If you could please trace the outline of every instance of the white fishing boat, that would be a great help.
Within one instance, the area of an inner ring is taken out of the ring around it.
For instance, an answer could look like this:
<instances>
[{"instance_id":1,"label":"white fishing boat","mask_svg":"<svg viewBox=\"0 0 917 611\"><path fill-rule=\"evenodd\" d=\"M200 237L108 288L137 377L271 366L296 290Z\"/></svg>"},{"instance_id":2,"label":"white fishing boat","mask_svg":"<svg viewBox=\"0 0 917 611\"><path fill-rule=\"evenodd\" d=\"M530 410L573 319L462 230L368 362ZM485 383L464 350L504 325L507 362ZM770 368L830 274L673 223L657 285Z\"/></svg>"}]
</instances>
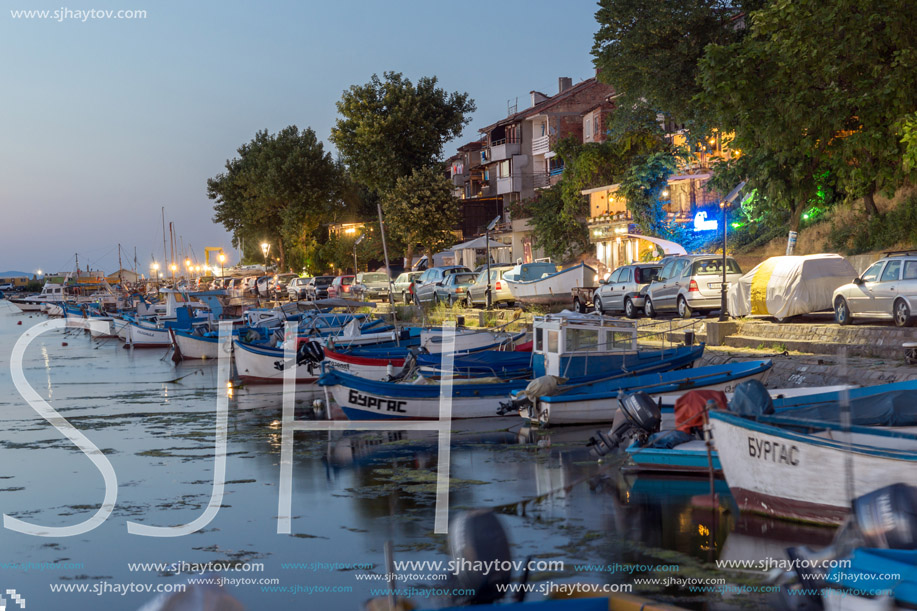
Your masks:
<instances>
[{"instance_id":1,"label":"white fishing boat","mask_svg":"<svg viewBox=\"0 0 917 611\"><path fill-rule=\"evenodd\" d=\"M917 485L917 423L913 400L916 391L899 391L871 397L863 403L850 408L855 422L886 423L890 426L867 426L854 424L845 429L838 420L808 419L805 413L794 413L792 417L781 415L762 415L752 419L726 412L710 411L711 425L720 463L733 496L741 509L773 516L817 523L836 524L841 522L849 510L851 499L895 483ZM824 408L812 408L808 413L825 413Z\"/></svg>"},{"instance_id":2,"label":"white fishing boat","mask_svg":"<svg viewBox=\"0 0 917 611\"><path fill-rule=\"evenodd\" d=\"M42 307L51 301L62 301L64 298L64 285L59 283L46 282L44 285L40 294L22 297L11 297L7 300L14 305L22 312L38 312L42 311Z\"/></svg>"},{"instance_id":3,"label":"white fishing boat","mask_svg":"<svg viewBox=\"0 0 917 611\"><path fill-rule=\"evenodd\" d=\"M499 331L463 328L455 330L454 341L454 351L463 353L487 350L511 350L515 342L523 340L526 335L526 331L514 333ZM432 354L441 353L444 340L443 329L431 328L420 331L420 346Z\"/></svg>"},{"instance_id":4,"label":"white fishing boat","mask_svg":"<svg viewBox=\"0 0 917 611\"><path fill-rule=\"evenodd\" d=\"M608 380L567 389L562 385L557 387L556 394L537 397L519 411L524 419L538 422L543 426L608 423L613 422L618 405L617 397L624 393L643 391L664 405L672 406L677 398L690 390L716 390L731 393L740 382L753 379L764 382L773 365L770 360L744 362L638 375L620 374Z\"/></svg>"},{"instance_id":5,"label":"white fishing boat","mask_svg":"<svg viewBox=\"0 0 917 611\"><path fill-rule=\"evenodd\" d=\"M343 372L370 380L386 380L391 375L401 370L405 362L404 357L368 357L339 352L326 347L324 351L324 358L322 362L326 371L334 370Z\"/></svg>"},{"instance_id":6,"label":"white fishing boat","mask_svg":"<svg viewBox=\"0 0 917 611\"><path fill-rule=\"evenodd\" d=\"M296 370L296 379L298 384L314 384L322 371L317 359L313 360L296 359L292 362L286 361L284 349L250 344L234 339L233 344L233 357L238 378L245 382L254 383L282 383L284 379L284 372L290 366L294 366ZM302 364L297 364L296 360L302 360Z\"/></svg>"},{"instance_id":7,"label":"white fishing boat","mask_svg":"<svg viewBox=\"0 0 917 611\"><path fill-rule=\"evenodd\" d=\"M205 333L181 329L170 329L172 344L180 358L185 359L218 359L220 352L220 343L218 333L213 332ZM233 353L229 344L229 354Z\"/></svg>"},{"instance_id":8,"label":"white fishing boat","mask_svg":"<svg viewBox=\"0 0 917 611\"><path fill-rule=\"evenodd\" d=\"M512 270L504 273L503 278L516 301L528 304L556 305L569 302L572 289L576 288L596 286L596 270L582 263L559 271L555 264L548 262L535 262L516 265Z\"/></svg>"}]
</instances>

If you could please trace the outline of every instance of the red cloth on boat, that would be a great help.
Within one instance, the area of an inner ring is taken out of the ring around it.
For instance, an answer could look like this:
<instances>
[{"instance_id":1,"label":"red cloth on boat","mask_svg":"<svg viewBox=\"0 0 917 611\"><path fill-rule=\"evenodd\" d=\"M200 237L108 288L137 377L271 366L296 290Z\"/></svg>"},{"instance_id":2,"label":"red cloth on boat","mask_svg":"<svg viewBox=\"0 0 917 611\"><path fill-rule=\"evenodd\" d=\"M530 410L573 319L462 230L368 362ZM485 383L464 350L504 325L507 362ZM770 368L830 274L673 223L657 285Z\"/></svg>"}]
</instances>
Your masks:
<instances>
[{"instance_id":1,"label":"red cloth on boat","mask_svg":"<svg viewBox=\"0 0 917 611\"><path fill-rule=\"evenodd\" d=\"M689 434L693 428L702 427L704 422L704 411L708 400L713 400L719 409L728 410L728 405L725 393L715 390L693 390L683 395L676 400L674 409L676 429Z\"/></svg>"},{"instance_id":2,"label":"red cloth on boat","mask_svg":"<svg viewBox=\"0 0 917 611\"><path fill-rule=\"evenodd\" d=\"M514 349L515 352L531 352L533 349L533 341L530 341L517 345Z\"/></svg>"}]
</instances>

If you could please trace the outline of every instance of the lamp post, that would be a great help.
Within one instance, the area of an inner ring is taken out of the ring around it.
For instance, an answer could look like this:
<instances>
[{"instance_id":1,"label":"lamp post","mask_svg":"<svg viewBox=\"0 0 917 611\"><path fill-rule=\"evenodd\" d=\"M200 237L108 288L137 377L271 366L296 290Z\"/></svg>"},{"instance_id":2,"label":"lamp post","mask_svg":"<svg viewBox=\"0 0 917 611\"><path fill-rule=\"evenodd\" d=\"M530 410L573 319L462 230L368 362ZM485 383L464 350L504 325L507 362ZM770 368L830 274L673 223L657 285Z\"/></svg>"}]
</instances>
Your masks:
<instances>
[{"instance_id":1,"label":"lamp post","mask_svg":"<svg viewBox=\"0 0 917 611\"><path fill-rule=\"evenodd\" d=\"M490 232L494 229L501 219L502 215L497 215L488 225L485 231L486 253L486 263L487 285L485 296L485 308L489 310L492 306L491 272L490 259L491 261L490 250Z\"/></svg>"},{"instance_id":2,"label":"lamp post","mask_svg":"<svg viewBox=\"0 0 917 611\"><path fill-rule=\"evenodd\" d=\"M157 283L158 281L160 265L156 262L154 261L151 265L151 279L156 279Z\"/></svg>"},{"instance_id":3,"label":"lamp post","mask_svg":"<svg viewBox=\"0 0 917 611\"><path fill-rule=\"evenodd\" d=\"M221 283L224 276L224 268L223 270L225 259L226 259L225 254L221 252L218 256L218 258L220 262L221 267L220 271Z\"/></svg>"},{"instance_id":4,"label":"lamp post","mask_svg":"<svg viewBox=\"0 0 917 611\"><path fill-rule=\"evenodd\" d=\"M177 269L177 266L174 262L170 265L171 277L173 283L174 285L175 277L175 273Z\"/></svg>"},{"instance_id":5,"label":"lamp post","mask_svg":"<svg viewBox=\"0 0 917 611\"><path fill-rule=\"evenodd\" d=\"M354 275L358 274L357 273L357 247L363 240L366 234L362 234L355 240L353 248L354 266Z\"/></svg>"},{"instance_id":6,"label":"lamp post","mask_svg":"<svg viewBox=\"0 0 917 611\"><path fill-rule=\"evenodd\" d=\"M727 240L727 212L730 205L736 198L745 185L747 181L743 180L724 199L721 204L723 211L722 221L723 225L723 245L722 268L721 297L721 308L719 321L724 321L728 320L727 296L727 260L726 256Z\"/></svg>"},{"instance_id":7,"label":"lamp post","mask_svg":"<svg viewBox=\"0 0 917 611\"><path fill-rule=\"evenodd\" d=\"M265 273L267 272L268 261L267 257L270 250L271 246L268 242L262 242L260 246L263 254L264 259Z\"/></svg>"}]
</instances>

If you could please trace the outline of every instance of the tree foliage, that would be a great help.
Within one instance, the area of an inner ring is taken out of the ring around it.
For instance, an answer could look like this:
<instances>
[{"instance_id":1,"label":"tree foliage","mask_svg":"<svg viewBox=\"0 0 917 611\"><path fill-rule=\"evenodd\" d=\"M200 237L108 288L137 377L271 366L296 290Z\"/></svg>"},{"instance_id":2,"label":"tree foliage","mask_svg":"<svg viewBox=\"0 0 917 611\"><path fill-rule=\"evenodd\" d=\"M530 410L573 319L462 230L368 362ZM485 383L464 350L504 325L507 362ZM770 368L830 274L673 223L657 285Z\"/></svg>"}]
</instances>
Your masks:
<instances>
[{"instance_id":1,"label":"tree foliage","mask_svg":"<svg viewBox=\"0 0 917 611\"><path fill-rule=\"evenodd\" d=\"M392 189L383 194L382 205L385 221L386 235L404 245L405 259L409 265L416 248L426 251L431 258L435 252L453 244L456 236L451 232L460 220L459 201L454 197L452 185L437 168L425 167L413 171L410 175L399 178Z\"/></svg>"},{"instance_id":2,"label":"tree foliage","mask_svg":"<svg viewBox=\"0 0 917 611\"><path fill-rule=\"evenodd\" d=\"M398 179L409 175L417 168L430 167L441 159L445 143L461 134L462 130L470 121L469 114L475 111L475 105L466 93L449 93L437 86L437 77L422 77L415 85L399 72L385 72L383 80L374 74L368 84L351 86L336 105L340 116L332 130L331 138L337 147L354 178L361 184L376 192L383 192L393 187Z\"/></svg>"},{"instance_id":3,"label":"tree foliage","mask_svg":"<svg viewBox=\"0 0 917 611\"><path fill-rule=\"evenodd\" d=\"M792 211L791 228L797 228L801 211L817 196L820 178L829 171L850 198L863 197L867 215L877 214L873 195L881 190L890 195L910 174L902 162L906 146L900 134L907 115L917 108L914 93L917 89L917 34L900 16L912 12L906 0L842 0L826 3L810 0L777 0L749 16L750 32L738 43L709 46L700 64L699 81L704 89L696 98L710 108L722 127L735 132L734 146L743 152L742 166L753 185L768 194L773 204Z\"/></svg>"},{"instance_id":4,"label":"tree foliage","mask_svg":"<svg viewBox=\"0 0 917 611\"><path fill-rule=\"evenodd\" d=\"M208 197L214 201L214 222L220 223L233 234L233 242L236 246L243 238L248 244L268 241L279 257L281 270L286 268L288 254L296 253L296 259L301 258L310 239L324 221L340 207L339 193L341 170L310 128L301 131L295 126L289 126L274 134L260 130L253 139L239 148L237 157L226 162L226 171L206 181Z\"/></svg>"},{"instance_id":5,"label":"tree foliage","mask_svg":"<svg viewBox=\"0 0 917 611\"><path fill-rule=\"evenodd\" d=\"M703 108L691 103L700 88L696 78L698 62L708 44L730 44L742 38L743 31L737 18L741 12L757 8L764 0L680 0L676 2L648 2L644 0L600 0L596 18L599 28L595 35L592 53L601 80L614 86L621 96L618 105L625 115L635 109L663 113L679 123L690 123L695 131L704 123Z\"/></svg>"}]
</instances>

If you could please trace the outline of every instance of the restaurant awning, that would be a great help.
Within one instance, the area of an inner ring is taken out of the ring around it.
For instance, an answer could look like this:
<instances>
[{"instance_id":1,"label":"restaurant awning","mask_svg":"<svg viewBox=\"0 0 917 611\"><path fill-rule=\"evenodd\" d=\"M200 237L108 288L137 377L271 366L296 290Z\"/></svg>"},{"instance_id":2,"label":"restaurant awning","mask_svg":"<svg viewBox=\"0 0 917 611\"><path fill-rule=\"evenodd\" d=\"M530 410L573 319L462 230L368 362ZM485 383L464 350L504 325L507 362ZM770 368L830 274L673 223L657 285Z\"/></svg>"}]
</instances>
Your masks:
<instances>
[{"instance_id":1,"label":"restaurant awning","mask_svg":"<svg viewBox=\"0 0 917 611\"><path fill-rule=\"evenodd\" d=\"M451 247L452 251L468 249L487 249L487 243L485 235ZM492 240L490 240L490 248L508 248L512 246Z\"/></svg>"}]
</instances>

